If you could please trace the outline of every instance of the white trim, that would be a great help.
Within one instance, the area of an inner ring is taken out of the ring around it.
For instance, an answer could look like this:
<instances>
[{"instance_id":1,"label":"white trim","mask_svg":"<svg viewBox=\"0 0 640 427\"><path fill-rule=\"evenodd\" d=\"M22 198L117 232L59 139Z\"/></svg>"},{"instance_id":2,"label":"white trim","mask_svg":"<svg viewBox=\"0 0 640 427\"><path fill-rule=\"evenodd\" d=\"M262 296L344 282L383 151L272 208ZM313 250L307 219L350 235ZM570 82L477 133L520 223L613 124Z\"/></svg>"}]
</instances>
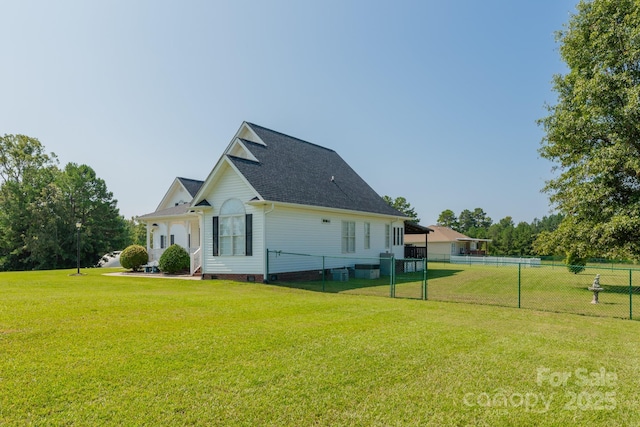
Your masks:
<instances>
[{"instance_id":1,"label":"white trim","mask_svg":"<svg viewBox=\"0 0 640 427\"><path fill-rule=\"evenodd\" d=\"M240 158L258 163L259 161L239 138L236 138L233 144L229 148L225 154ZM242 151L241 155L239 154L231 154L235 151ZM236 150L236 147L240 147L240 150Z\"/></svg>"},{"instance_id":2,"label":"white trim","mask_svg":"<svg viewBox=\"0 0 640 427\"><path fill-rule=\"evenodd\" d=\"M258 197L260 201L263 201L262 197L248 181L246 178L226 156L226 154L220 158L194 198L191 204L192 209L197 207L195 205L204 199L204 194L207 194L210 187L214 185L218 177L221 173L223 166L225 165L231 168L251 191L255 197Z\"/></svg>"},{"instance_id":3,"label":"white trim","mask_svg":"<svg viewBox=\"0 0 640 427\"><path fill-rule=\"evenodd\" d=\"M332 212L340 214L353 214L361 216L368 216L382 218L392 219L393 222L401 222L408 221L410 219L396 216L398 215L392 215L370 212L346 209L326 207L284 202L273 201L262 198L258 200L251 200L244 203L250 205L264 205L271 204L277 206L295 208L309 210L313 211Z\"/></svg>"},{"instance_id":4,"label":"white trim","mask_svg":"<svg viewBox=\"0 0 640 427\"><path fill-rule=\"evenodd\" d=\"M176 177L163 197L156 209L156 211L161 210L160 208L165 204L165 202L169 197L170 193L172 193L176 183L177 182L188 195L190 193L189 192L179 179Z\"/></svg>"},{"instance_id":5,"label":"white trim","mask_svg":"<svg viewBox=\"0 0 640 427\"><path fill-rule=\"evenodd\" d=\"M260 144L264 146L268 146L256 133L251 127L248 122L244 121L243 122L234 136L232 142L237 138L240 138L241 133L246 130L251 134L252 138L243 138L255 143ZM224 152L224 154L227 154L229 147L232 145L230 144Z\"/></svg>"}]
</instances>

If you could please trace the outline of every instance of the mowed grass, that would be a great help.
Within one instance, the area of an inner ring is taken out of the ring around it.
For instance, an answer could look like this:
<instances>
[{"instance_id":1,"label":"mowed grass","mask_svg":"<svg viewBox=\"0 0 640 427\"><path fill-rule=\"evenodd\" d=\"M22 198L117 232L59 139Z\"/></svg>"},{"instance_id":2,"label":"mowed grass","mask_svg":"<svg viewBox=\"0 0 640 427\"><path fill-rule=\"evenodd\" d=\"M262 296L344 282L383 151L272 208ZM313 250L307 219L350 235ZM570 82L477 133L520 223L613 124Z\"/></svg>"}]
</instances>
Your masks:
<instances>
[{"instance_id":1,"label":"mowed grass","mask_svg":"<svg viewBox=\"0 0 640 427\"><path fill-rule=\"evenodd\" d=\"M444 301L496 305L508 307L609 317L640 319L640 270L607 266L590 266L578 274L570 273L565 265L545 265L538 267L511 265L468 265L430 262L428 266L427 299L434 301ZM390 296L390 278L386 276L376 280L356 279L351 278L345 282L326 280L323 285L321 281L279 284L285 286L318 291L365 295ZM395 287L395 297L421 299L423 272L399 273ZM587 288L592 286L596 274L600 274L600 284L603 290L599 295L600 304L591 304L594 293Z\"/></svg>"},{"instance_id":2,"label":"mowed grass","mask_svg":"<svg viewBox=\"0 0 640 427\"><path fill-rule=\"evenodd\" d=\"M640 322L479 305L315 292L260 284L103 276L98 268L80 277L68 275L74 271L0 273L0 425L271 425L275 426L340 425L639 425L640 409L637 391L640 385Z\"/></svg>"},{"instance_id":3,"label":"mowed grass","mask_svg":"<svg viewBox=\"0 0 640 427\"><path fill-rule=\"evenodd\" d=\"M542 310L599 316L640 319L640 270L618 269L595 267L589 267L577 274L569 272L566 266L550 266L532 267L477 265L464 265L432 263L429 267L428 298L434 300L468 302L486 304L491 304L537 310ZM591 304L594 293L587 288L592 286L596 274L600 274L600 284L603 289L599 294L599 304ZM638 299L638 306L634 315L634 299Z\"/></svg>"}]
</instances>

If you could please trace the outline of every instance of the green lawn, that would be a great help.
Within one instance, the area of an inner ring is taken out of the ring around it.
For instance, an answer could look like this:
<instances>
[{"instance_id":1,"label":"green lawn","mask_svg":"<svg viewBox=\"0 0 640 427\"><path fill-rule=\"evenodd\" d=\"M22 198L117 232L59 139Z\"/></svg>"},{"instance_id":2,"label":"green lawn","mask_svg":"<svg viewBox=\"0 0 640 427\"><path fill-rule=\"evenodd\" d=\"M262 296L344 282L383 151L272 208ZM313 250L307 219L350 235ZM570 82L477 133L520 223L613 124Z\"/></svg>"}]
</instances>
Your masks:
<instances>
[{"instance_id":1,"label":"green lawn","mask_svg":"<svg viewBox=\"0 0 640 427\"><path fill-rule=\"evenodd\" d=\"M590 266L578 274L571 273L565 266L544 265L540 267L529 267L523 266L519 269L517 264L507 266L451 264L431 262L428 267L427 296L429 300L496 305L509 307L597 316L640 319L640 298L637 302L630 301L630 281L631 285L631 296L635 301L640 295L640 270L607 266ZM354 279L344 282L326 280L323 285L321 281L292 283L281 283L280 285L309 290L364 295L390 296L390 280L388 276L376 280ZM395 297L422 299L422 272L399 274L395 290ZM591 304L593 293L587 289L592 285L596 274L600 274L600 283L604 290L599 294L600 304Z\"/></svg>"},{"instance_id":2,"label":"green lawn","mask_svg":"<svg viewBox=\"0 0 640 427\"><path fill-rule=\"evenodd\" d=\"M95 269L80 277L68 275L74 271L0 273L0 425L298 425L638 425L640 373L639 344L640 322L471 304L395 299L339 293L322 293L283 287L222 281L193 281L101 276L104 270Z\"/></svg>"}]
</instances>

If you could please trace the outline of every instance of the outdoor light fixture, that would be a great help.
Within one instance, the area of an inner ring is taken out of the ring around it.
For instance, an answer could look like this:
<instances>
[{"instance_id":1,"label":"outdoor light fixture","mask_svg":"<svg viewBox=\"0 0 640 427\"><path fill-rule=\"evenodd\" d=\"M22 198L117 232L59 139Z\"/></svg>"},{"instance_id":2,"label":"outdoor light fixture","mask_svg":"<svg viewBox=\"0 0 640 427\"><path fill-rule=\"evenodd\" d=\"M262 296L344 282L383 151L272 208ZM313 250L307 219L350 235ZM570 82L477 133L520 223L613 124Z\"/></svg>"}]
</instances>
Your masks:
<instances>
[{"instance_id":1,"label":"outdoor light fixture","mask_svg":"<svg viewBox=\"0 0 640 427\"><path fill-rule=\"evenodd\" d=\"M82 225L82 223L78 222L76 222L75 227L76 225L77 233L77 274L80 275L80 229Z\"/></svg>"}]
</instances>

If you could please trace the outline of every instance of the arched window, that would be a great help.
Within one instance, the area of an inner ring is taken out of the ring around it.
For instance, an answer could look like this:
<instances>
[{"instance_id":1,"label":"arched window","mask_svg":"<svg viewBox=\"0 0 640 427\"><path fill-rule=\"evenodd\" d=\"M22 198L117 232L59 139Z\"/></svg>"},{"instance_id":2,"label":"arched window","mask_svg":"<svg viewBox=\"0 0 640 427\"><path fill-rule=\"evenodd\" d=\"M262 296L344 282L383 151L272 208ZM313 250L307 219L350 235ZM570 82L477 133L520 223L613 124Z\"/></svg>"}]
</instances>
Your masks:
<instances>
[{"instance_id":1,"label":"arched window","mask_svg":"<svg viewBox=\"0 0 640 427\"><path fill-rule=\"evenodd\" d=\"M219 251L220 255L235 255L245 255L246 232L245 221L245 208L243 203L237 199L229 199L223 203L220 209L219 228Z\"/></svg>"}]
</instances>

